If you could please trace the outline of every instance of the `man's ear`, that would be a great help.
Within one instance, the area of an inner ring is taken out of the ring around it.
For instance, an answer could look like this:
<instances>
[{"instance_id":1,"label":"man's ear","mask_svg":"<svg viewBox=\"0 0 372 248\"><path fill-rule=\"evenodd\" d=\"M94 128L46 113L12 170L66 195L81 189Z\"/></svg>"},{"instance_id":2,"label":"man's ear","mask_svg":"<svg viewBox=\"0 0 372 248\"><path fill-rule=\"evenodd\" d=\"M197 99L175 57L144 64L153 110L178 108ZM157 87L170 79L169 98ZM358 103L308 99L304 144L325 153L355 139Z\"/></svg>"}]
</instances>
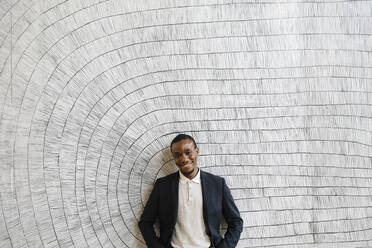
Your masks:
<instances>
[{"instance_id":1,"label":"man's ear","mask_svg":"<svg viewBox=\"0 0 372 248\"><path fill-rule=\"evenodd\" d=\"M199 153L199 148L197 146L195 150L198 155Z\"/></svg>"}]
</instances>

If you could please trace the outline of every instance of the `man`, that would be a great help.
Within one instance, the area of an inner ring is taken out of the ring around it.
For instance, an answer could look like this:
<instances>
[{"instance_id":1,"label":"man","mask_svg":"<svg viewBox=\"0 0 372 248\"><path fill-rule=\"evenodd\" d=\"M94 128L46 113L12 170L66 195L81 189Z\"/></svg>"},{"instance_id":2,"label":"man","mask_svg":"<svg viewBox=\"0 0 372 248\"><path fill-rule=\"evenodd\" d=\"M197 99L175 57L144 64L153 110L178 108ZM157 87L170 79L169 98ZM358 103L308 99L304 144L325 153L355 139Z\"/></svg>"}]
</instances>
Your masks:
<instances>
[{"instance_id":1,"label":"man","mask_svg":"<svg viewBox=\"0 0 372 248\"><path fill-rule=\"evenodd\" d=\"M199 151L194 139L190 136L185 134L179 134L172 140L170 148L179 171L157 180L145 207L139 222L139 227L146 243L149 248L206 248L210 247L223 248L234 248L239 240L240 234L242 231L243 222L229 190L223 178L200 170L197 165L197 159ZM228 225L224 238L220 236L219 232L222 215L225 218ZM160 228L160 237L156 236L153 225L158 217Z\"/></svg>"}]
</instances>

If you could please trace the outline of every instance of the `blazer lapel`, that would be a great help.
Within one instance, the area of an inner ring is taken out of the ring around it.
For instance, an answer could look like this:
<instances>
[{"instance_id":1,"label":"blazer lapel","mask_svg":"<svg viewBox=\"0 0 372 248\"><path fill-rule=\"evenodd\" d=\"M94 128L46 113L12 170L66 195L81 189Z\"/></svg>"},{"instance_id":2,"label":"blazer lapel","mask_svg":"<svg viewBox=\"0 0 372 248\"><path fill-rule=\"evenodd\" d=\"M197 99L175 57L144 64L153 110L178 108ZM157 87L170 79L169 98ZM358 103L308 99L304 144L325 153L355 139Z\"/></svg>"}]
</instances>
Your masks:
<instances>
[{"instance_id":1,"label":"blazer lapel","mask_svg":"<svg viewBox=\"0 0 372 248\"><path fill-rule=\"evenodd\" d=\"M172 209L169 211L172 211L173 225L174 227L175 225L177 220L178 212L178 203L179 185L179 173L175 173L171 183L171 195L170 197Z\"/></svg>"},{"instance_id":2,"label":"blazer lapel","mask_svg":"<svg viewBox=\"0 0 372 248\"><path fill-rule=\"evenodd\" d=\"M207 191L208 191L209 186L207 178L207 176L204 172L200 170L201 184L202 188L203 206L203 215L205 224L208 228L209 230L208 221L207 207L209 203L209 196Z\"/></svg>"}]
</instances>

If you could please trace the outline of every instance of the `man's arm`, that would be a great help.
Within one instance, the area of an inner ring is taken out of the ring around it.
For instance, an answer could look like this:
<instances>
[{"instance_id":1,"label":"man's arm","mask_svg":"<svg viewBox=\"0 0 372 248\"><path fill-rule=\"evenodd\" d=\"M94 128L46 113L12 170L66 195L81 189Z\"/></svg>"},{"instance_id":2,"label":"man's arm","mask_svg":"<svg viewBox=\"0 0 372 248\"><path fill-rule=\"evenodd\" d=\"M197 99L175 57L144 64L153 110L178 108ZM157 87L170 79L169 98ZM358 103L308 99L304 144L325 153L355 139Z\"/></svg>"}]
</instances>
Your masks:
<instances>
[{"instance_id":1,"label":"man's arm","mask_svg":"<svg viewBox=\"0 0 372 248\"><path fill-rule=\"evenodd\" d=\"M155 233L153 224L155 223L156 219L158 216L158 208L159 204L158 203L160 195L158 182L157 180L153 189L147 202L142 215L138 224L138 225L140 229L147 246L150 248L164 248L164 246L160 243L158 238Z\"/></svg>"},{"instance_id":2,"label":"man's arm","mask_svg":"<svg viewBox=\"0 0 372 248\"><path fill-rule=\"evenodd\" d=\"M236 247L240 237L243 227L243 221L240 216L239 211L235 204L229 189L225 182L223 178L223 191L222 208L223 214L228 225L224 238L216 247L219 248L231 248Z\"/></svg>"}]
</instances>

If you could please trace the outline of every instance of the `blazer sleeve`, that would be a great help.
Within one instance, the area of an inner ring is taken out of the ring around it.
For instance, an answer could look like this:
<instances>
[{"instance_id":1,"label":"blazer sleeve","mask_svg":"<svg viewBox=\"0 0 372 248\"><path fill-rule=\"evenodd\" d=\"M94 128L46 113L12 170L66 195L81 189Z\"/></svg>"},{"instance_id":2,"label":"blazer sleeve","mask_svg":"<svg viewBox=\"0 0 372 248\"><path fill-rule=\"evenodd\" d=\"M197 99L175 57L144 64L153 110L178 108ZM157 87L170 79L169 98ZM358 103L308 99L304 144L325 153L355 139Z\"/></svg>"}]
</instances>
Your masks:
<instances>
[{"instance_id":1,"label":"blazer sleeve","mask_svg":"<svg viewBox=\"0 0 372 248\"><path fill-rule=\"evenodd\" d=\"M158 216L158 208L159 204L158 204L160 196L159 181L157 180L148 200L145 207L142 215L138 224L139 228L146 243L147 247L152 248L164 248L164 246L160 243L158 238L155 233L153 224L155 223L156 219Z\"/></svg>"},{"instance_id":2,"label":"blazer sleeve","mask_svg":"<svg viewBox=\"0 0 372 248\"><path fill-rule=\"evenodd\" d=\"M243 229L243 221L240 216L239 211L235 204L230 191L223 178L223 191L222 208L223 214L228 225L224 238L216 247L219 248L231 248L236 247L240 237L240 235Z\"/></svg>"}]
</instances>

